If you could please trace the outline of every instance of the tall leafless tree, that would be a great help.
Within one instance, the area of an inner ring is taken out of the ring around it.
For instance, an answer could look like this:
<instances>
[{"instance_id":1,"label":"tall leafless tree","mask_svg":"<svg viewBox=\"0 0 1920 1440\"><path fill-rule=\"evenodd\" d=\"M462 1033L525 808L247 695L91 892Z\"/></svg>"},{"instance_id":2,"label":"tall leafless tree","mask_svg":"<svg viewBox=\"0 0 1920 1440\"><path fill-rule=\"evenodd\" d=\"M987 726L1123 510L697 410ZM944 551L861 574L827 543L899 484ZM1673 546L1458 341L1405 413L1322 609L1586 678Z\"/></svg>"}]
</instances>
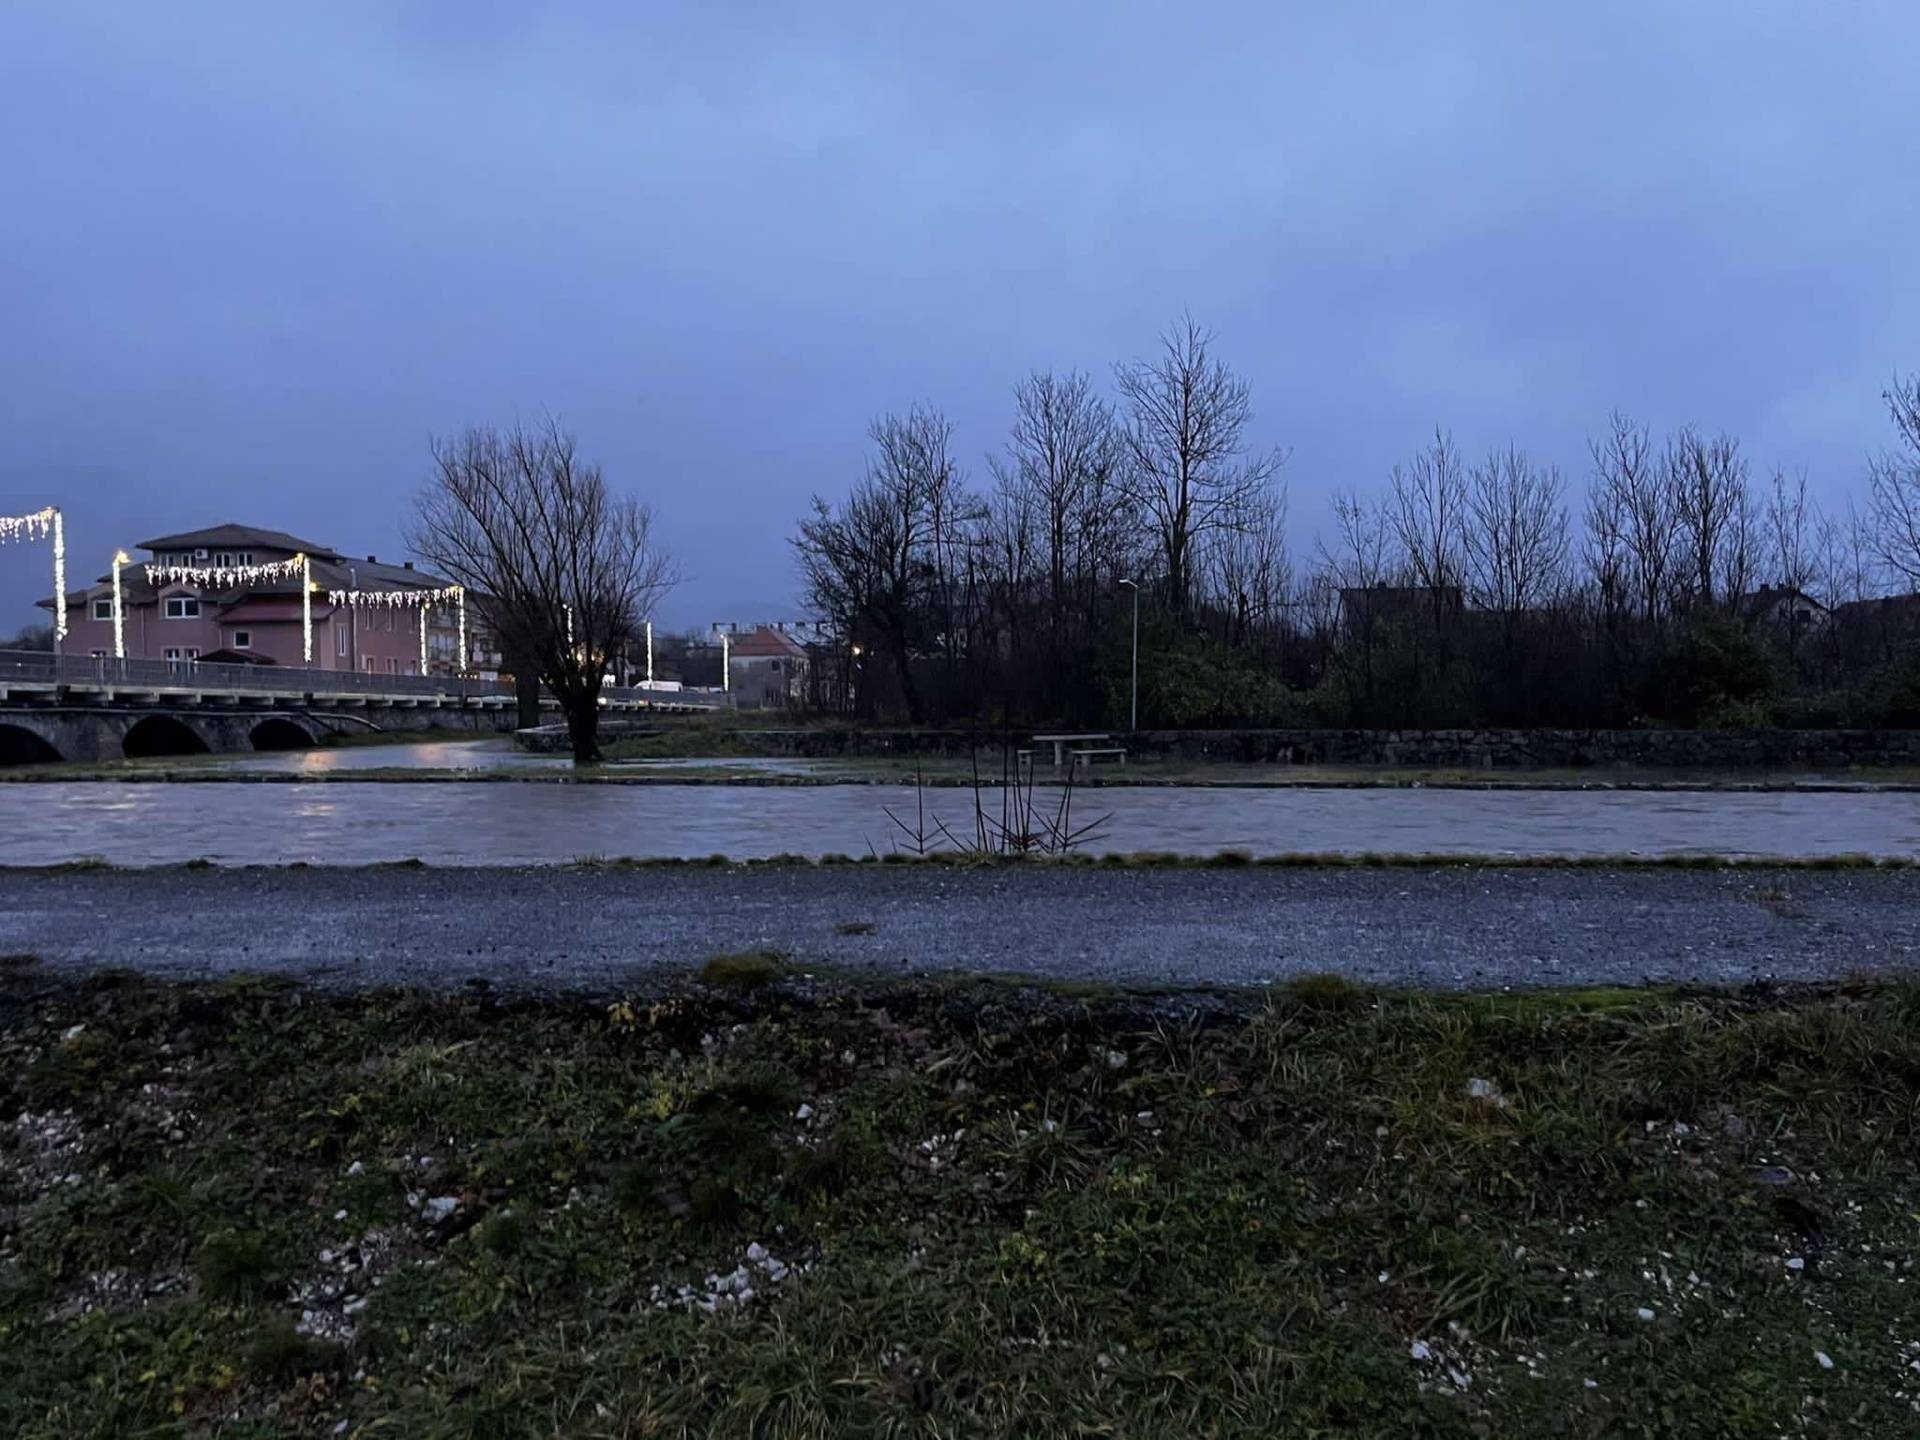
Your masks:
<instances>
[{"instance_id":1,"label":"tall leafless tree","mask_svg":"<svg viewBox=\"0 0 1920 1440\"><path fill-rule=\"evenodd\" d=\"M1466 577L1475 604L1500 616L1506 622L1545 604L1561 583L1569 542L1569 524L1564 502L1565 484L1556 468L1538 465L1511 444L1472 470L1467 487L1464 545Z\"/></svg>"},{"instance_id":2,"label":"tall leafless tree","mask_svg":"<svg viewBox=\"0 0 1920 1440\"><path fill-rule=\"evenodd\" d=\"M959 592L973 572L964 562L970 549L982 543L983 506L967 493L951 451L952 425L940 412L917 407L904 416L886 415L869 429L873 449L864 477L837 510L818 496L794 543L810 601L852 644L889 662L910 715L917 723L926 713L912 663L916 653L956 653L963 639Z\"/></svg>"},{"instance_id":3,"label":"tall leafless tree","mask_svg":"<svg viewBox=\"0 0 1920 1440\"><path fill-rule=\"evenodd\" d=\"M537 428L473 428L453 440L433 443L434 474L419 493L406 539L425 563L466 588L517 663L531 666L562 708L576 764L598 759L599 699L607 666L675 580L670 562L654 541L652 511L634 497L612 494L599 467L580 460L574 438L551 421Z\"/></svg>"},{"instance_id":4,"label":"tall leafless tree","mask_svg":"<svg viewBox=\"0 0 1920 1440\"><path fill-rule=\"evenodd\" d=\"M1920 590L1920 373L1904 378L1897 375L1883 395L1898 438L1895 448L1882 451L1869 462L1870 511L1876 548L1883 563L1909 587Z\"/></svg>"},{"instance_id":5,"label":"tall leafless tree","mask_svg":"<svg viewBox=\"0 0 1920 1440\"><path fill-rule=\"evenodd\" d=\"M1798 473L1791 479L1776 469L1771 478L1765 504L1763 523L1763 582L1805 592L1816 583L1820 534L1826 524L1817 503L1809 495L1805 472Z\"/></svg>"},{"instance_id":6,"label":"tall leafless tree","mask_svg":"<svg viewBox=\"0 0 1920 1440\"><path fill-rule=\"evenodd\" d=\"M1737 601L1750 585L1756 556L1756 518L1747 465L1734 438L1724 435L1708 439L1689 427L1670 438L1660 463L1672 498L1680 542L1684 591L1690 604L1710 609Z\"/></svg>"},{"instance_id":7,"label":"tall leafless tree","mask_svg":"<svg viewBox=\"0 0 1920 1440\"><path fill-rule=\"evenodd\" d=\"M1607 436L1588 442L1594 468L1587 513L1588 565L1598 583L1604 613L1628 615L1647 625L1661 617L1670 602L1675 557L1677 522L1672 492L1646 430L1617 412L1610 419Z\"/></svg>"},{"instance_id":8,"label":"tall leafless tree","mask_svg":"<svg viewBox=\"0 0 1920 1440\"><path fill-rule=\"evenodd\" d=\"M1003 457L989 461L1001 496L1020 513L1022 527L1031 534L1035 562L1045 583L1047 609L1052 630L1061 634L1082 588L1112 568L1116 536L1124 524L1126 503L1120 492L1121 438L1109 405L1094 393L1085 374L1035 373L1015 387L1015 421Z\"/></svg>"},{"instance_id":9,"label":"tall leafless tree","mask_svg":"<svg viewBox=\"0 0 1920 1440\"><path fill-rule=\"evenodd\" d=\"M1278 473L1286 457L1281 450L1249 451L1245 435L1252 413L1249 386L1211 353L1212 336L1188 316L1165 333L1159 356L1116 367L1116 384L1126 408L1127 489L1156 533L1166 595L1175 609L1186 610L1194 598L1198 549L1215 532L1245 528L1254 502Z\"/></svg>"}]
</instances>

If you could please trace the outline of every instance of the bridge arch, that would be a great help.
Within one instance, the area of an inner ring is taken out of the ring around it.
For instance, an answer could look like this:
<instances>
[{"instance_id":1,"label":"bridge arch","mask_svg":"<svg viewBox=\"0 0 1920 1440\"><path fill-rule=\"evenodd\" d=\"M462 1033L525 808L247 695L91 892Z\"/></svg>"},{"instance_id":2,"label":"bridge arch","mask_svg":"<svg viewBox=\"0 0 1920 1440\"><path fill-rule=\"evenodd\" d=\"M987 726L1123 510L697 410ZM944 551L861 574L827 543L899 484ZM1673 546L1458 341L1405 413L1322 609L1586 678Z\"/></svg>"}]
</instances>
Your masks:
<instances>
[{"instance_id":1,"label":"bridge arch","mask_svg":"<svg viewBox=\"0 0 1920 1440\"><path fill-rule=\"evenodd\" d=\"M268 716L252 726L248 734L249 743L254 751L285 751L309 748L316 743L314 735L299 722L284 716Z\"/></svg>"},{"instance_id":2,"label":"bridge arch","mask_svg":"<svg viewBox=\"0 0 1920 1440\"><path fill-rule=\"evenodd\" d=\"M140 719L127 730L122 742L123 754L128 758L145 758L201 754L208 753L211 747L195 729L179 718L168 715L150 715Z\"/></svg>"},{"instance_id":3,"label":"bridge arch","mask_svg":"<svg viewBox=\"0 0 1920 1440\"><path fill-rule=\"evenodd\" d=\"M15 723L0 723L0 767L57 762L65 758L56 746L36 730Z\"/></svg>"}]
</instances>

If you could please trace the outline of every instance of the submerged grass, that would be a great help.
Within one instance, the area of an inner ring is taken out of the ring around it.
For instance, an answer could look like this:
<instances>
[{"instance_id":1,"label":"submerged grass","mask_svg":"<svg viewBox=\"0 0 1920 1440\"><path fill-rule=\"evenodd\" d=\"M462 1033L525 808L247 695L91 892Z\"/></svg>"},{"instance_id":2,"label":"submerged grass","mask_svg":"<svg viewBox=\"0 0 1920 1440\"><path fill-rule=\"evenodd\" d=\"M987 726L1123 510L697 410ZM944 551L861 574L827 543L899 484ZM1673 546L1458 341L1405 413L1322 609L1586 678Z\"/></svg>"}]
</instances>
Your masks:
<instances>
[{"instance_id":1,"label":"submerged grass","mask_svg":"<svg viewBox=\"0 0 1920 1440\"><path fill-rule=\"evenodd\" d=\"M1740 994L1607 990L1426 997L1308 976L1262 996L1043 991L1012 983L806 984L747 958L756 983L600 1003L387 992L351 997L256 981L168 986L117 974L75 987L29 965L0 970L0 1427L6 1435L807 1436L1469 1436L1915 1434L1920 992L1899 985Z\"/></svg>"}]
</instances>

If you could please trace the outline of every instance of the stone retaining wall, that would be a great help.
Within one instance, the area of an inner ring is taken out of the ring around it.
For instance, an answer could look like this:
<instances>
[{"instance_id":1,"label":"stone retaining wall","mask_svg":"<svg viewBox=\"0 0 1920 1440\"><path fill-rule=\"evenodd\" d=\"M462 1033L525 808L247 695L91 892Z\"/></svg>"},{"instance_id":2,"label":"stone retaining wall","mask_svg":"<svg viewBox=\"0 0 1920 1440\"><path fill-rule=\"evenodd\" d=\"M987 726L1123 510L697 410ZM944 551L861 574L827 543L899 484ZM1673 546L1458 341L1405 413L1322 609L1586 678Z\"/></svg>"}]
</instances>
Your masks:
<instances>
[{"instance_id":1,"label":"stone retaining wall","mask_svg":"<svg viewBox=\"0 0 1920 1440\"><path fill-rule=\"evenodd\" d=\"M1267 729L1263 730L1154 730L1114 735L1111 743L1127 747L1131 758L1166 761L1335 765L1492 770L1529 768L1782 769L1836 770L1845 768L1920 765L1920 730L1790 730L1750 731L1626 730L1389 730ZM976 736L960 730L872 730L815 728L735 732L740 743L763 755L811 757L968 754Z\"/></svg>"}]
</instances>

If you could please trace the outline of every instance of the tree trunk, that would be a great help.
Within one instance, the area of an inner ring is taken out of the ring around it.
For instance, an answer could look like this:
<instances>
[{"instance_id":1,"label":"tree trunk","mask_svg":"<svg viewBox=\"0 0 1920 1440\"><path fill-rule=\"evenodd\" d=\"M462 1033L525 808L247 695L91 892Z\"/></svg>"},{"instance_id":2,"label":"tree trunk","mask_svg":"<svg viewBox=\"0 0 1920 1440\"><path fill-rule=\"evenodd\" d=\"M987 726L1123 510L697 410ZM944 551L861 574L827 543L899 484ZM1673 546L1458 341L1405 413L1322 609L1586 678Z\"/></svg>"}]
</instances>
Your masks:
<instances>
[{"instance_id":1,"label":"tree trunk","mask_svg":"<svg viewBox=\"0 0 1920 1440\"><path fill-rule=\"evenodd\" d=\"M515 688L518 716L519 728L532 728L540 725L540 685L537 675L526 668L515 666Z\"/></svg>"},{"instance_id":2,"label":"tree trunk","mask_svg":"<svg viewBox=\"0 0 1920 1440\"><path fill-rule=\"evenodd\" d=\"M584 703L574 702L567 705L566 719L574 764L579 765L599 763L601 756L598 740L599 710L596 697Z\"/></svg>"}]
</instances>

